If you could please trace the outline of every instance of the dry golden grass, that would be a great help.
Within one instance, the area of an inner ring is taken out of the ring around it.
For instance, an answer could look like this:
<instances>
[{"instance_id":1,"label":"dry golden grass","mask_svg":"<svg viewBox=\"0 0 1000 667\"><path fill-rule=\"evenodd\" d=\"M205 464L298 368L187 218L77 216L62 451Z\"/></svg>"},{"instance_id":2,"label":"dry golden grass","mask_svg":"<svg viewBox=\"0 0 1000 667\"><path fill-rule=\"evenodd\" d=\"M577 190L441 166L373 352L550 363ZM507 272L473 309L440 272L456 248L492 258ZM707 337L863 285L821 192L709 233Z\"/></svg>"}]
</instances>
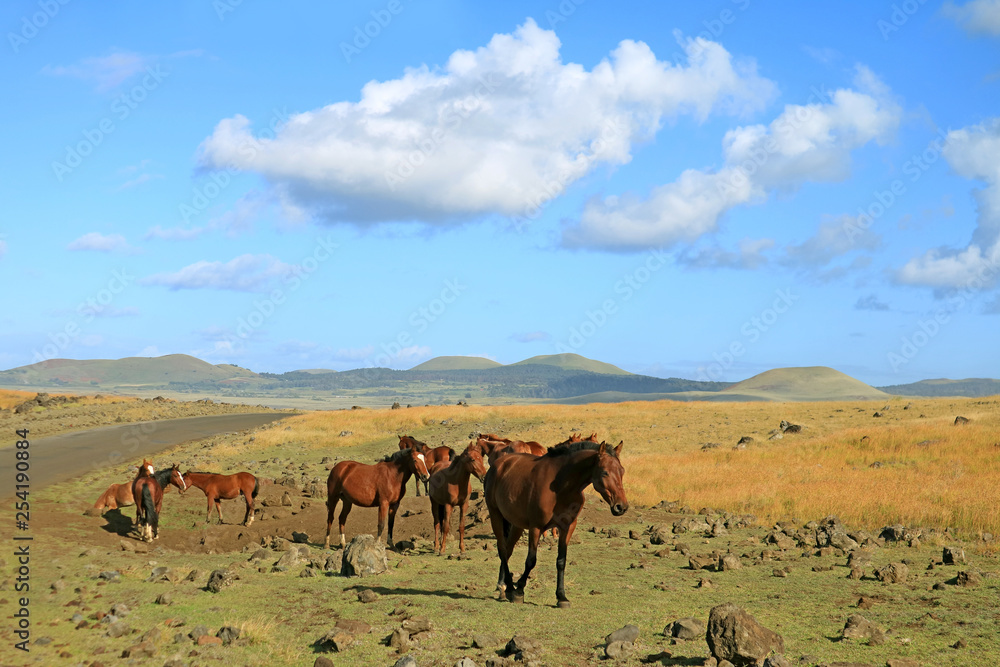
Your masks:
<instances>
[{"instance_id":1,"label":"dry golden grass","mask_svg":"<svg viewBox=\"0 0 1000 667\"><path fill-rule=\"evenodd\" d=\"M653 504L663 499L678 500L695 508L708 506L735 512L756 514L761 522L793 517L807 520L834 513L850 524L876 528L893 523L951 528L966 534L1000 531L1000 401L993 399L923 399L883 402L761 403L640 402L617 404L467 407L437 406L392 410L348 410L297 415L257 434L253 449L289 446L309 451L365 444L410 433L435 445L442 440L458 449L471 431L494 431L506 436L552 444L566 438L574 429L585 434L593 432L610 443L626 442L623 453L629 499L639 504ZM782 419L804 426L802 433L767 440ZM233 451L214 450L215 456L245 455L246 448L229 445ZM733 449L741 435L756 439L744 450ZM952 424L959 413L973 421L960 427ZM718 443L718 447L702 451L704 443Z\"/></svg>"}]
</instances>

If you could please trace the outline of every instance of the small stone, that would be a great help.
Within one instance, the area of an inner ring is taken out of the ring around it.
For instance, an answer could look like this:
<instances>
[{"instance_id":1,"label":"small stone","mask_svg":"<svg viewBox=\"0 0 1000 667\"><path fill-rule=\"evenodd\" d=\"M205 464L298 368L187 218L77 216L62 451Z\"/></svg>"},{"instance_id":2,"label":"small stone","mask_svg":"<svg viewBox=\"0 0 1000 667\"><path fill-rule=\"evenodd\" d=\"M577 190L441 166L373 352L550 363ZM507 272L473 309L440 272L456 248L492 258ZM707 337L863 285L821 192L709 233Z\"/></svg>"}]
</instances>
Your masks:
<instances>
[{"instance_id":1,"label":"small stone","mask_svg":"<svg viewBox=\"0 0 1000 667\"><path fill-rule=\"evenodd\" d=\"M228 645L240 637L242 631L238 628L233 626L224 626L217 632L216 636L222 641L223 645Z\"/></svg>"},{"instance_id":2,"label":"small stone","mask_svg":"<svg viewBox=\"0 0 1000 667\"><path fill-rule=\"evenodd\" d=\"M374 602L379 599L379 595L374 591L370 589L364 589L359 591L357 596L360 603L370 603Z\"/></svg>"},{"instance_id":3,"label":"small stone","mask_svg":"<svg viewBox=\"0 0 1000 667\"><path fill-rule=\"evenodd\" d=\"M402 657L394 663L393 667L417 667L417 661L411 656L407 655Z\"/></svg>"},{"instance_id":4,"label":"small stone","mask_svg":"<svg viewBox=\"0 0 1000 667\"><path fill-rule=\"evenodd\" d=\"M964 639L960 639L950 646L953 648L958 649L962 649L967 648L967 643Z\"/></svg>"},{"instance_id":5,"label":"small stone","mask_svg":"<svg viewBox=\"0 0 1000 667\"><path fill-rule=\"evenodd\" d=\"M619 641L614 641L605 647L605 654L608 659L616 659L624 656L631 652L634 646L631 642Z\"/></svg>"},{"instance_id":6,"label":"small stone","mask_svg":"<svg viewBox=\"0 0 1000 667\"><path fill-rule=\"evenodd\" d=\"M613 632L605 637L605 643L610 644L616 642L621 642L634 643L639 635L639 630L638 626L629 624L620 629Z\"/></svg>"},{"instance_id":7,"label":"small stone","mask_svg":"<svg viewBox=\"0 0 1000 667\"><path fill-rule=\"evenodd\" d=\"M171 593L166 592L159 595L155 600L156 604L163 605L170 605L173 601Z\"/></svg>"},{"instance_id":8,"label":"small stone","mask_svg":"<svg viewBox=\"0 0 1000 667\"><path fill-rule=\"evenodd\" d=\"M201 646L220 646L224 644L221 638L205 634L199 637L196 642L196 645Z\"/></svg>"},{"instance_id":9,"label":"small stone","mask_svg":"<svg viewBox=\"0 0 1000 667\"><path fill-rule=\"evenodd\" d=\"M945 565L955 565L966 562L966 559L964 549L957 547L949 547L945 546L943 550L942 560Z\"/></svg>"}]
</instances>

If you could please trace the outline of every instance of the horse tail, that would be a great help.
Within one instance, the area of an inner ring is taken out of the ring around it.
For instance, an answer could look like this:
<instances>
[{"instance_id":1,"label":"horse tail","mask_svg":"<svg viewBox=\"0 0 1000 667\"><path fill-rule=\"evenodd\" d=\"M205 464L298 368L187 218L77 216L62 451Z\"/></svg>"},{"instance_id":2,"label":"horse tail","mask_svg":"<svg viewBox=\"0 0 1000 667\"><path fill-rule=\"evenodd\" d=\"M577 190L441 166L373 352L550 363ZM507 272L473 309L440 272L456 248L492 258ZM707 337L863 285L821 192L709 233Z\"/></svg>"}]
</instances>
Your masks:
<instances>
[{"instance_id":1,"label":"horse tail","mask_svg":"<svg viewBox=\"0 0 1000 667\"><path fill-rule=\"evenodd\" d=\"M447 450L448 454L448 460L451 461L455 459L457 455L455 451L455 450L450 447L449 446Z\"/></svg>"},{"instance_id":2,"label":"horse tail","mask_svg":"<svg viewBox=\"0 0 1000 667\"><path fill-rule=\"evenodd\" d=\"M259 490L259 481L255 476L254 481L254 490L253 488L251 499L255 499L257 497Z\"/></svg>"},{"instance_id":3,"label":"horse tail","mask_svg":"<svg viewBox=\"0 0 1000 667\"><path fill-rule=\"evenodd\" d=\"M158 524L158 517L154 501L150 489L148 485L143 485L142 492L142 496L141 500L144 512L144 524L153 526L155 528Z\"/></svg>"}]
</instances>

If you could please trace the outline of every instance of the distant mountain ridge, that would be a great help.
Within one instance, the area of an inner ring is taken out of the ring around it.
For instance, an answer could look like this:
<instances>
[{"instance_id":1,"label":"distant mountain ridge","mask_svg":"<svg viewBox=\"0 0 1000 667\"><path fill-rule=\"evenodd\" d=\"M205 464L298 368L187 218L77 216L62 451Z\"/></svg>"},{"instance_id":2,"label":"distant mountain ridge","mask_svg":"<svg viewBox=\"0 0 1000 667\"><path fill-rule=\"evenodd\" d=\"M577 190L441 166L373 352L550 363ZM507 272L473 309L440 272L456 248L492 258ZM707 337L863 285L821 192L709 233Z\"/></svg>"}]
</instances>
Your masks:
<instances>
[{"instance_id":1,"label":"distant mountain ridge","mask_svg":"<svg viewBox=\"0 0 1000 667\"><path fill-rule=\"evenodd\" d=\"M884 386L879 389L890 394L908 396L941 397L945 396L966 397L979 397L1000 395L1000 380L987 378L969 378L960 380L940 379L931 379L905 384Z\"/></svg>"},{"instance_id":2,"label":"distant mountain ridge","mask_svg":"<svg viewBox=\"0 0 1000 667\"><path fill-rule=\"evenodd\" d=\"M328 369L303 369L280 374L255 372L230 364L212 364L182 353L152 358L132 357L116 360L84 360L54 359L0 372L0 386L11 388L27 387L117 391L174 391L182 393L211 393L234 397L303 396L332 395L348 400L351 396L368 398L371 402L453 402L462 399L485 402L512 400L539 402L611 402L670 399L679 400L741 401L880 400L896 395L925 396L980 396L1000 394L1000 379L934 380L876 388L828 367L775 368L738 383L693 381L681 378L661 378L630 373L612 365L574 354L544 355L505 365L483 357L440 356L407 370L364 368L338 372Z\"/></svg>"}]
</instances>

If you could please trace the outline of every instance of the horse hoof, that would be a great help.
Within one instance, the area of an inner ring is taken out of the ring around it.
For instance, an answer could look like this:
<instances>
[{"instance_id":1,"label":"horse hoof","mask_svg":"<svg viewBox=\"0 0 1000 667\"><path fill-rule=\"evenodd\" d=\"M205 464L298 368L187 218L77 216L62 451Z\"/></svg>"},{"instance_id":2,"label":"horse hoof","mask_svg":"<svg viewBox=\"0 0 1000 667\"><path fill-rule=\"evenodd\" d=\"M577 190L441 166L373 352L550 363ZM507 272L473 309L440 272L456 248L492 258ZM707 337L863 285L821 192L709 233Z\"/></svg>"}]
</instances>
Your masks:
<instances>
[{"instance_id":1,"label":"horse hoof","mask_svg":"<svg viewBox=\"0 0 1000 667\"><path fill-rule=\"evenodd\" d=\"M523 593L519 594L515 593L510 599L511 602L515 604L524 604L524 597Z\"/></svg>"},{"instance_id":2,"label":"horse hoof","mask_svg":"<svg viewBox=\"0 0 1000 667\"><path fill-rule=\"evenodd\" d=\"M557 608L562 609L566 609L570 608L570 602L567 600L561 600L557 602Z\"/></svg>"}]
</instances>

